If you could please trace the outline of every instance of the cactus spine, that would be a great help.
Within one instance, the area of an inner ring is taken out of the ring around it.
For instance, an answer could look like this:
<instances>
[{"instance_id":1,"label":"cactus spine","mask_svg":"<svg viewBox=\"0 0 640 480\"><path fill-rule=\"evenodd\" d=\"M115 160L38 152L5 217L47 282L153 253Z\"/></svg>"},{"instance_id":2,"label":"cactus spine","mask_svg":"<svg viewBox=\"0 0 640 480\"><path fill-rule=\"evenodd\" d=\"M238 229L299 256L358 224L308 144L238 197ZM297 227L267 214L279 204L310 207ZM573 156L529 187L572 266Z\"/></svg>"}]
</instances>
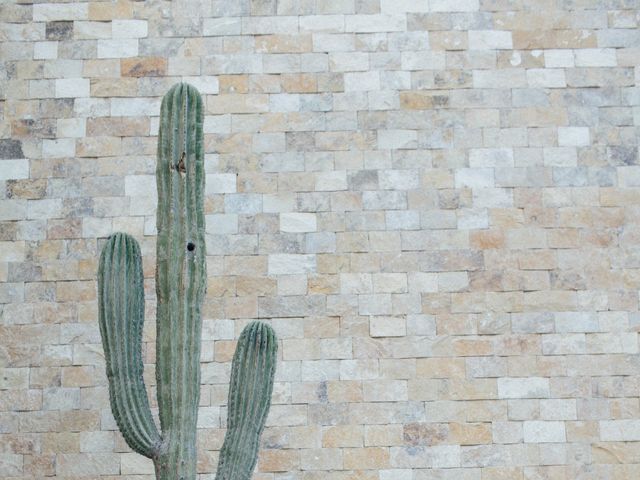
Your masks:
<instances>
[{"instance_id":1,"label":"cactus spine","mask_svg":"<svg viewBox=\"0 0 640 480\"><path fill-rule=\"evenodd\" d=\"M156 174L158 191L156 292L157 296L156 377L161 434L153 420L143 379L143 367L141 351L144 316L143 276L140 249L135 239L125 233L116 233L109 238L102 251L98 269L99 323L105 355L112 411L124 438L132 450L154 460L157 480L192 480L196 478L196 427L200 385L201 304L206 290L204 199L203 105L198 90L182 82L171 88L162 100ZM228 429L221 454L217 478L221 480L248 480L256 464L259 439L269 410L276 360L277 344L272 328L260 322L251 322L242 333L233 359L229 403Z\"/></svg>"}]
</instances>

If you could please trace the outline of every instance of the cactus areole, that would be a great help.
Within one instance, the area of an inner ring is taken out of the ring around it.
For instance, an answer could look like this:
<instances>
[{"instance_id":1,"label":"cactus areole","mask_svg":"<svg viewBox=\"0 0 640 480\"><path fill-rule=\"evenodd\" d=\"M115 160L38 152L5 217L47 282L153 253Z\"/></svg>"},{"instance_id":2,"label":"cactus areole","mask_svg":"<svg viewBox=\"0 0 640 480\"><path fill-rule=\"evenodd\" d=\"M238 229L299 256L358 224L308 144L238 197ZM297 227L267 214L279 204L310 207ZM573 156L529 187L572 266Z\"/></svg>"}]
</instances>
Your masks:
<instances>
[{"instance_id":1,"label":"cactus areole","mask_svg":"<svg viewBox=\"0 0 640 480\"><path fill-rule=\"evenodd\" d=\"M154 461L157 480L194 480L196 476L196 429L200 384L201 305L206 289L204 198L203 104L195 87L182 83L172 87L162 100L158 143L157 180L158 191L156 292L157 296L156 375L160 430L153 419L143 379L142 332L144 321L144 296L142 263L139 245L132 236L118 232L108 239L101 253L98 274L99 306L99 323L105 355L111 407L118 426L128 445L136 452ZM261 322L250 322L241 334L232 363L227 429L216 476L217 480L249 480L256 463L260 438L270 405L276 361L277 345L273 329Z\"/></svg>"}]
</instances>

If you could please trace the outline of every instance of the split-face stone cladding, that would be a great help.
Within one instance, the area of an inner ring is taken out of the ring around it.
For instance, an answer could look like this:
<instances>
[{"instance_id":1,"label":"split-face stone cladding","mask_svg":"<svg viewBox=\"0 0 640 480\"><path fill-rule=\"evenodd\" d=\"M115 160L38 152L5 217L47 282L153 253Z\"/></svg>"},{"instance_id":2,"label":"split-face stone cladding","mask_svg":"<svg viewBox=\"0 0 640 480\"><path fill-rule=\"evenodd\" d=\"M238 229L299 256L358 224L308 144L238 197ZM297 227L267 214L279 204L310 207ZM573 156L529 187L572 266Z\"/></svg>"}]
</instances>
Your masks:
<instances>
[{"instance_id":1,"label":"split-face stone cladding","mask_svg":"<svg viewBox=\"0 0 640 480\"><path fill-rule=\"evenodd\" d=\"M635 0L214 0L59 2L4 0L0 6L0 478L15 480L58 478L151 480L152 464L127 448L111 416L97 318L96 273L99 250L108 234L124 230L142 242L148 314L143 347L149 392L155 399L155 158L160 97L177 81L192 82L205 96L206 199L208 291L203 309L202 394L199 415L199 470L202 480L212 480L224 432L230 360L241 328L256 317L272 323L281 341L272 408L263 439L255 480L627 480L640 478L640 375L638 293L640 286L640 172L638 148L640 117L640 4Z\"/></svg>"}]
</instances>

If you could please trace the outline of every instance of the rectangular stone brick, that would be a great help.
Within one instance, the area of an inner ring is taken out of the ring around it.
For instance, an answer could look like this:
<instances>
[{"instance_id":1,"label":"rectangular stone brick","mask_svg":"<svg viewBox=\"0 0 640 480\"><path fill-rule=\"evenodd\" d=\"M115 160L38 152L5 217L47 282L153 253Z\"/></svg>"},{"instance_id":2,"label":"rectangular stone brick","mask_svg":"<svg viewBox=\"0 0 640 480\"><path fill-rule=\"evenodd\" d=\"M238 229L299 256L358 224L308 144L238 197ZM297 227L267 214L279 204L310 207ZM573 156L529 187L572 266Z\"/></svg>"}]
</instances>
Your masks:
<instances>
[{"instance_id":1,"label":"rectangular stone brick","mask_svg":"<svg viewBox=\"0 0 640 480\"><path fill-rule=\"evenodd\" d=\"M26 159L7 159L3 160L0 160L0 180L10 180L29 179L29 161Z\"/></svg>"},{"instance_id":2,"label":"rectangular stone brick","mask_svg":"<svg viewBox=\"0 0 640 480\"><path fill-rule=\"evenodd\" d=\"M449 0L430 0L430 7L431 11L436 12L471 12L479 10L479 4L478 0L463 0L459 1Z\"/></svg>"},{"instance_id":3,"label":"rectangular stone brick","mask_svg":"<svg viewBox=\"0 0 640 480\"><path fill-rule=\"evenodd\" d=\"M343 454L344 468L354 470L368 468L380 469L381 468L387 468L390 466L389 451L387 448L381 447L366 447L362 449L357 449L347 448L343 449Z\"/></svg>"},{"instance_id":4,"label":"rectangular stone brick","mask_svg":"<svg viewBox=\"0 0 640 480\"><path fill-rule=\"evenodd\" d=\"M469 40L469 44L473 50L479 50L508 49L512 49L513 45L511 37L511 32L499 30L471 30L468 32Z\"/></svg>"},{"instance_id":5,"label":"rectangular stone brick","mask_svg":"<svg viewBox=\"0 0 640 480\"><path fill-rule=\"evenodd\" d=\"M228 18L205 18L203 24L203 34L206 36L235 35L239 35L241 32L241 18L237 17L232 17Z\"/></svg>"},{"instance_id":6,"label":"rectangular stone brick","mask_svg":"<svg viewBox=\"0 0 640 480\"><path fill-rule=\"evenodd\" d=\"M498 394L499 398L547 398L550 396L549 385L549 379L540 377L514 378L505 377L498 379Z\"/></svg>"},{"instance_id":7,"label":"rectangular stone brick","mask_svg":"<svg viewBox=\"0 0 640 480\"><path fill-rule=\"evenodd\" d=\"M137 56L139 51L138 40L136 39L100 39L98 42L98 58L112 58L133 57Z\"/></svg>"},{"instance_id":8,"label":"rectangular stone brick","mask_svg":"<svg viewBox=\"0 0 640 480\"><path fill-rule=\"evenodd\" d=\"M62 40L69 40L73 38L73 33L74 21L48 21L46 24L46 36L47 40L53 41Z\"/></svg>"},{"instance_id":9,"label":"rectangular stone brick","mask_svg":"<svg viewBox=\"0 0 640 480\"><path fill-rule=\"evenodd\" d=\"M345 32L363 33L386 32L402 31L406 26L406 16L395 14L361 15L350 15L345 18Z\"/></svg>"},{"instance_id":10,"label":"rectangular stone brick","mask_svg":"<svg viewBox=\"0 0 640 480\"><path fill-rule=\"evenodd\" d=\"M147 36L148 32L148 22L145 20L115 19L112 22L112 33L114 38L142 38Z\"/></svg>"},{"instance_id":11,"label":"rectangular stone brick","mask_svg":"<svg viewBox=\"0 0 640 480\"><path fill-rule=\"evenodd\" d=\"M625 419L621 420L604 420L599 422L600 434L600 439L603 441L637 441L640 435L639 432L639 425L637 420L631 419Z\"/></svg>"},{"instance_id":12,"label":"rectangular stone brick","mask_svg":"<svg viewBox=\"0 0 640 480\"><path fill-rule=\"evenodd\" d=\"M337 15L309 15L301 16L299 20L299 25L300 31L325 32L345 32L345 19L344 15L335 14Z\"/></svg>"},{"instance_id":13,"label":"rectangular stone brick","mask_svg":"<svg viewBox=\"0 0 640 480\"><path fill-rule=\"evenodd\" d=\"M524 442L529 443L563 442L566 441L566 436L564 422L544 421L536 421L532 420L523 422Z\"/></svg>"},{"instance_id":14,"label":"rectangular stone brick","mask_svg":"<svg viewBox=\"0 0 640 480\"><path fill-rule=\"evenodd\" d=\"M17 140L9 139L0 139L0 159L21 159L26 158L22 150L22 145L21 141Z\"/></svg>"},{"instance_id":15,"label":"rectangular stone brick","mask_svg":"<svg viewBox=\"0 0 640 480\"><path fill-rule=\"evenodd\" d=\"M56 469L57 474L69 476L111 475L120 473L120 460L118 454L110 453L96 453L94 454L62 454L57 456Z\"/></svg>"},{"instance_id":16,"label":"rectangular stone brick","mask_svg":"<svg viewBox=\"0 0 640 480\"><path fill-rule=\"evenodd\" d=\"M528 85L524 69L514 68L498 70L473 70L473 86L476 88L511 88L524 87Z\"/></svg>"},{"instance_id":17,"label":"rectangular stone brick","mask_svg":"<svg viewBox=\"0 0 640 480\"><path fill-rule=\"evenodd\" d=\"M164 76L167 71L167 59L160 57L133 57L131 58L124 58L120 60L120 71L122 76L127 77L145 77Z\"/></svg>"},{"instance_id":18,"label":"rectangular stone brick","mask_svg":"<svg viewBox=\"0 0 640 480\"><path fill-rule=\"evenodd\" d=\"M70 3L61 5L53 4L38 4L33 6L33 21L58 21L81 20L88 18L88 4L78 3Z\"/></svg>"},{"instance_id":19,"label":"rectangular stone brick","mask_svg":"<svg viewBox=\"0 0 640 480\"><path fill-rule=\"evenodd\" d=\"M297 53L310 52L312 49L312 38L310 34L300 35L282 35L274 35L256 36L256 51L263 53Z\"/></svg>"},{"instance_id":20,"label":"rectangular stone brick","mask_svg":"<svg viewBox=\"0 0 640 480\"><path fill-rule=\"evenodd\" d=\"M378 316L371 316L370 321L369 332L372 337L400 337L405 336L407 331L405 318L400 317Z\"/></svg>"},{"instance_id":21,"label":"rectangular stone brick","mask_svg":"<svg viewBox=\"0 0 640 480\"><path fill-rule=\"evenodd\" d=\"M414 447L421 455L411 455L410 450L406 447L392 447L391 452L391 466L398 468L448 468L459 467L461 464L461 451L459 445L437 445L433 446L426 446Z\"/></svg>"},{"instance_id":22,"label":"rectangular stone brick","mask_svg":"<svg viewBox=\"0 0 640 480\"><path fill-rule=\"evenodd\" d=\"M559 30L543 30L539 31L525 30L519 30L513 31L513 44L515 49L548 49L589 48L598 46L595 32L588 30L557 29Z\"/></svg>"},{"instance_id":23,"label":"rectangular stone brick","mask_svg":"<svg viewBox=\"0 0 640 480\"><path fill-rule=\"evenodd\" d=\"M333 426L325 427L322 432L322 446L331 448L340 447L362 447L364 441L363 428L354 428L353 426L341 425Z\"/></svg>"}]
</instances>

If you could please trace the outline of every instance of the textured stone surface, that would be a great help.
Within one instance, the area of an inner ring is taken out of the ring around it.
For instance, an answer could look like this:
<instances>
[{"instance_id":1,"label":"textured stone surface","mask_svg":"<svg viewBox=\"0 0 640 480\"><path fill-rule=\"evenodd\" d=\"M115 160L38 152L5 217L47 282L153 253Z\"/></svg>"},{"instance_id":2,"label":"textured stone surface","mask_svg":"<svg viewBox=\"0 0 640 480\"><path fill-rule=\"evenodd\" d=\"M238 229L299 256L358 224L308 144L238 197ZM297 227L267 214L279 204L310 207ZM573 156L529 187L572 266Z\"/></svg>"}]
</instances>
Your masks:
<instances>
[{"instance_id":1,"label":"textured stone surface","mask_svg":"<svg viewBox=\"0 0 640 480\"><path fill-rule=\"evenodd\" d=\"M148 319L155 317L155 158L160 98L172 84L183 79L197 86L204 98L208 294L203 305L202 386L198 466L202 480L212 478L224 432L229 365L238 334L251 318L268 318L282 342L274 395L255 477L261 480L481 480L586 479L627 480L640 477L639 314L640 175L639 8L637 1L430 0L62 1L11 1L0 6L0 326L0 477L21 480L52 477L151 480L150 463L131 452L117 432L110 410L97 322L96 273L98 252L109 234L120 229L137 237L143 250ZM148 322L143 353L150 396L155 397L155 341L152 322Z\"/></svg>"}]
</instances>

